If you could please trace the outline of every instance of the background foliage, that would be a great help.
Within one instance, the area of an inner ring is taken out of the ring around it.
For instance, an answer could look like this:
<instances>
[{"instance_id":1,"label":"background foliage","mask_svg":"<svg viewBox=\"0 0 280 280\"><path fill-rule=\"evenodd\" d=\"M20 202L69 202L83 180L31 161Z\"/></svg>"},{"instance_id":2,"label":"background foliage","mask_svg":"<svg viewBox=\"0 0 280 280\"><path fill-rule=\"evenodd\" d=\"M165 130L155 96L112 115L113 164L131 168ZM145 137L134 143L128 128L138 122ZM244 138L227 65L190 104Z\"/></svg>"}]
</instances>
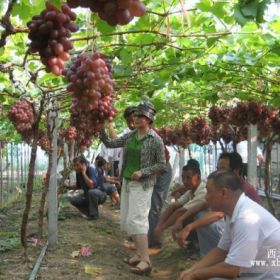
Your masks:
<instances>
[{"instance_id":1,"label":"background foliage","mask_svg":"<svg viewBox=\"0 0 280 280\"><path fill-rule=\"evenodd\" d=\"M156 126L161 127L167 124L176 126L184 120L196 116L206 116L210 105L234 104L241 100L258 100L270 106L280 107L280 74L279 70L280 60L280 17L273 13L277 8L276 2L272 8L268 8L272 1L264 0L217 1L205 0L196 1L162 0L159 1L143 1L147 8L147 14L125 26L112 27L86 9L77 9L79 30L72 38L75 47L73 53L98 51L107 55L111 60L117 85L116 92L116 106L120 113L116 119L117 128L121 128L123 122L121 113L126 106L136 104L143 99L148 99L153 102L158 112ZM0 126L6 128L1 130L1 137L19 138L6 118L5 112L15 100L23 96L28 97L36 102L41 99L42 91L47 92L47 98L55 97L60 107L60 117L63 121L63 126L67 126L69 118L69 109L72 98L66 90L66 79L45 72L38 56L28 54L28 42L26 24L34 15L39 14L44 7L43 1L27 0L15 1L11 13L10 20L15 32L6 38L6 42L0 50L0 99L2 107ZM0 8L2 38L5 31L5 17L9 1L4 0ZM58 5L63 1L56 0L51 2ZM183 2L194 3L189 6L183 6Z\"/></svg>"}]
</instances>

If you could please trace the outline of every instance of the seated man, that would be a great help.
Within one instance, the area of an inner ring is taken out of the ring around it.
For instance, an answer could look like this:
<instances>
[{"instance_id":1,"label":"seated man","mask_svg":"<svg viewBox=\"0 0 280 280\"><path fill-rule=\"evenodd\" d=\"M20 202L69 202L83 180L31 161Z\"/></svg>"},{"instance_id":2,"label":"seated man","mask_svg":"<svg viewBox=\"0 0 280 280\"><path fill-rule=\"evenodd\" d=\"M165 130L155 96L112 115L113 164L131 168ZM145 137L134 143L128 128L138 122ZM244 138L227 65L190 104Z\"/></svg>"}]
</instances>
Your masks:
<instances>
[{"instance_id":1,"label":"seated man","mask_svg":"<svg viewBox=\"0 0 280 280\"><path fill-rule=\"evenodd\" d=\"M96 173L94 167L90 166L84 156L78 156L73 160L74 166L76 173L76 186L67 188L72 189L83 189L84 193L71 197L70 201L72 205L79 209L81 213L85 214L88 218L94 220L99 218L98 205L104 203L106 199L106 193L99 188L97 184L97 178Z\"/></svg>"},{"instance_id":2,"label":"seated man","mask_svg":"<svg viewBox=\"0 0 280 280\"><path fill-rule=\"evenodd\" d=\"M200 250L200 255L202 256L208 253L212 249L216 247L219 241L224 229L224 219L223 221L224 214L221 212L202 211L194 217L194 221L188 224L182 229L184 222L188 217L187 215L184 215L177 220L173 227L173 235L177 240L180 247L185 247L186 240L190 233L195 230L198 238ZM261 205L263 204L255 189L251 185L244 181L241 175L242 165L242 158L238 153L234 152L230 153L225 152L220 155L217 166L217 170L225 170L232 171L239 176L242 184L242 188L246 196L250 198Z\"/></svg>"},{"instance_id":3,"label":"seated man","mask_svg":"<svg viewBox=\"0 0 280 280\"><path fill-rule=\"evenodd\" d=\"M97 179L97 184L100 189L108 195L110 196L113 205L119 207L120 205L120 198L116 187L115 184L120 184L119 180L117 178L113 177L105 176L105 173L108 169L108 163L103 157L99 156L97 160L95 162L95 167Z\"/></svg>"},{"instance_id":4,"label":"seated man","mask_svg":"<svg viewBox=\"0 0 280 280\"><path fill-rule=\"evenodd\" d=\"M190 189L175 202L170 205L163 213L157 226L154 231L155 235L155 242L160 244L163 231L170 226L174 224L178 217L182 215L187 212L191 212L193 216L202 209L199 208L194 211L192 210L196 208L196 205L200 205L201 202L205 201L206 190L204 184L201 184L201 175L199 167L199 164L196 160L192 159L188 161L187 165L183 167L182 177L184 185Z\"/></svg>"},{"instance_id":5,"label":"seated man","mask_svg":"<svg viewBox=\"0 0 280 280\"><path fill-rule=\"evenodd\" d=\"M280 266L277 266L277 252L280 252L280 222L275 218L264 208L246 196L242 189L242 184L239 177L233 171L217 171L209 175L207 183L207 191L206 200L212 210L225 213L226 219L225 229L217 247L213 249L197 263L190 268L180 274L179 280L212 279L232 279L236 277L240 280L246 279L263 280L271 280L280 279Z\"/></svg>"},{"instance_id":6,"label":"seated man","mask_svg":"<svg viewBox=\"0 0 280 280\"><path fill-rule=\"evenodd\" d=\"M175 200L177 200L184 194L188 191L188 187L186 187L183 185L177 183L173 188L173 189L170 194Z\"/></svg>"}]
</instances>

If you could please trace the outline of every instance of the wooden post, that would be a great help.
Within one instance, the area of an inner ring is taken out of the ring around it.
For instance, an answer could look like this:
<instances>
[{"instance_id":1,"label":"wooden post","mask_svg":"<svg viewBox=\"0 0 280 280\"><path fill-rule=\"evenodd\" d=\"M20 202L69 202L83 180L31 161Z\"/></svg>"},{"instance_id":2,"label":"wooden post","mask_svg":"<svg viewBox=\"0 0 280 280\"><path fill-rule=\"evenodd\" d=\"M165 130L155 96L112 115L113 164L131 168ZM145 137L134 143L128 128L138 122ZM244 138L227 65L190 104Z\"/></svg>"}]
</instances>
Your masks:
<instances>
[{"instance_id":1,"label":"wooden post","mask_svg":"<svg viewBox=\"0 0 280 280\"><path fill-rule=\"evenodd\" d=\"M49 124L51 129L52 135L52 147L53 151L52 156L52 165L49 183L49 193L48 214L48 249L52 250L56 249L57 243L57 218L58 214L57 199L57 113L54 107L49 115Z\"/></svg>"},{"instance_id":2,"label":"wooden post","mask_svg":"<svg viewBox=\"0 0 280 280\"><path fill-rule=\"evenodd\" d=\"M248 182L253 186L256 188L257 186L257 126L255 125L250 125L248 128L248 167L247 171L248 177Z\"/></svg>"}]
</instances>

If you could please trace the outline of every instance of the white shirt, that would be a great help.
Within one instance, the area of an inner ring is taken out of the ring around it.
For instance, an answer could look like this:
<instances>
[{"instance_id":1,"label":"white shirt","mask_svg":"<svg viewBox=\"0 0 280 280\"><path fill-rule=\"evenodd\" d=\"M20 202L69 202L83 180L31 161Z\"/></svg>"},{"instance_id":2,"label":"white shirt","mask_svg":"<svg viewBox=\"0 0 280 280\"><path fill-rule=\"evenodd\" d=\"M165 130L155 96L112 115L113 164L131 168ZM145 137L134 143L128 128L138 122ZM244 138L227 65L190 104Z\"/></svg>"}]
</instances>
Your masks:
<instances>
[{"instance_id":1,"label":"white shirt","mask_svg":"<svg viewBox=\"0 0 280 280\"><path fill-rule=\"evenodd\" d=\"M226 217L226 223L224 232L218 245L219 248L228 252L226 257L225 262L231 265L238 266L241 268L241 279L246 273L246 279L263 280L267 280L280 279L280 222L275 218L264 208L250 199L243 194L242 193L234 209L232 217ZM274 266L274 265L278 258L278 266Z\"/></svg>"},{"instance_id":2,"label":"white shirt","mask_svg":"<svg viewBox=\"0 0 280 280\"><path fill-rule=\"evenodd\" d=\"M120 157L121 151L122 153L122 148L107 148L102 142L100 145L100 151L99 155L103 157L107 162L114 161L118 161Z\"/></svg>"},{"instance_id":3,"label":"white shirt","mask_svg":"<svg viewBox=\"0 0 280 280\"><path fill-rule=\"evenodd\" d=\"M207 192L205 183L201 182L201 183L197 188L193 194L190 190L188 191L180 197L177 201L187 210L201 202L205 201L205 197Z\"/></svg>"},{"instance_id":4,"label":"white shirt","mask_svg":"<svg viewBox=\"0 0 280 280\"><path fill-rule=\"evenodd\" d=\"M242 141L238 143L237 142L236 149L237 153L239 153L242 158L243 163L248 163L248 142L249 141L246 140ZM257 156L262 155L262 153L261 149L257 146ZM258 159L257 161L257 167L259 164Z\"/></svg>"}]
</instances>

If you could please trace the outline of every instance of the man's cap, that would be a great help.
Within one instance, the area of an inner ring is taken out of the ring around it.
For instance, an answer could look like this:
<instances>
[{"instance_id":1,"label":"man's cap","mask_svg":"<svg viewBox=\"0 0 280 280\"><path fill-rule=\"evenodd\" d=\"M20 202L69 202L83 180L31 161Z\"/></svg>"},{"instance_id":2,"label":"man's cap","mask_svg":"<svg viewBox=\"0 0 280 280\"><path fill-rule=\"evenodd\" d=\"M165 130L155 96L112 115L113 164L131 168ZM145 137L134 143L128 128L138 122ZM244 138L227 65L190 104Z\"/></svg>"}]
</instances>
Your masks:
<instances>
[{"instance_id":1,"label":"man's cap","mask_svg":"<svg viewBox=\"0 0 280 280\"><path fill-rule=\"evenodd\" d=\"M153 104L150 103L145 101L142 101L137 107L137 111L136 109L135 114L147 116L145 117L149 118L153 123L154 119L155 115L156 115L156 111L153 105Z\"/></svg>"}]
</instances>

